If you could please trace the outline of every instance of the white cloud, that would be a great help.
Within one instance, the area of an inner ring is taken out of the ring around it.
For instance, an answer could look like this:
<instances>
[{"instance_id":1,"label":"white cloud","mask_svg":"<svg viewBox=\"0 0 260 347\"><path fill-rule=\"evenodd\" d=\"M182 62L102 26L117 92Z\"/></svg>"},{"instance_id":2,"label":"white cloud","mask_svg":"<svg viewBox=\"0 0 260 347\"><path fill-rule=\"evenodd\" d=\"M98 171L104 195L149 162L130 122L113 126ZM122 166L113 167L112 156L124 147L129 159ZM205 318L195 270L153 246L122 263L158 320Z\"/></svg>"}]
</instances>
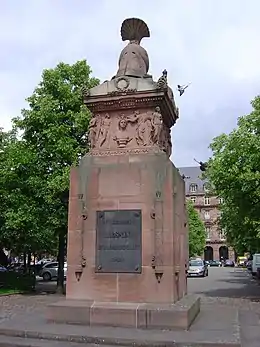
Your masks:
<instances>
[{"instance_id":1,"label":"white cloud","mask_svg":"<svg viewBox=\"0 0 260 347\"><path fill-rule=\"evenodd\" d=\"M1 0L0 7L0 124L9 128L11 118L18 115L25 103L24 99L31 94L35 86L39 81L43 69L53 67L60 61L71 63L86 58L93 70L93 74L103 80L111 78L117 70L117 64L120 51L125 44L120 41L120 26L123 19L133 16L143 18L147 23L151 32L151 38L143 40L143 45L148 51L150 59L150 71L156 79L160 76L163 69L167 68L170 83L174 90L177 84L192 81L192 85L182 97L175 97L181 112L181 116L173 131L174 159L177 165L191 165L194 157L205 159L208 155L207 147L212 137L223 131L230 131L236 124L236 118L250 110L250 100L258 93L260 72L258 39L260 32L259 14L260 3L256 0L246 3L242 0L220 0L216 2L201 0L166 0L162 2L133 0L129 3L117 0L84 1L74 0L24 0L20 2L13 0Z\"/></svg>"}]
</instances>

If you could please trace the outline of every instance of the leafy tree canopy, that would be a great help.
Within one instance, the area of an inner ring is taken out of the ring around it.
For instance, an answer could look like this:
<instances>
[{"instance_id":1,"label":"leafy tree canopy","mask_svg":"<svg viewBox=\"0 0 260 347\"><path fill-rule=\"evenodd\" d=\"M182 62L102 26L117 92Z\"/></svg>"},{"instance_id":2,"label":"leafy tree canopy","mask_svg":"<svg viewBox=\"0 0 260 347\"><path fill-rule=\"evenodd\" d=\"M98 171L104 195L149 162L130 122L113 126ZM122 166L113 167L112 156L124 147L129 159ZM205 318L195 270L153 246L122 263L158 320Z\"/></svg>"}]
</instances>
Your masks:
<instances>
[{"instance_id":1,"label":"leafy tree canopy","mask_svg":"<svg viewBox=\"0 0 260 347\"><path fill-rule=\"evenodd\" d=\"M43 70L42 79L31 96L27 99L29 108L22 110L21 116L13 120L13 133L21 133L20 138L10 137L2 156L4 164L2 168L1 186L6 188L2 191L6 207L2 221L4 221L2 237L6 245L12 245L15 237L16 243L16 248L25 247L32 251L40 250L48 248L58 233L66 234L67 224L69 181L70 166L77 164L80 157L87 152L87 132L90 117L90 113L83 104L82 93L83 88L90 88L100 83L97 79L90 77L91 70L86 61L82 60L72 65L60 63L53 69Z\"/></svg>"},{"instance_id":2,"label":"leafy tree canopy","mask_svg":"<svg viewBox=\"0 0 260 347\"><path fill-rule=\"evenodd\" d=\"M200 256L203 252L206 242L206 237L205 228L203 223L200 217L198 212L195 209L192 202L187 200L188 225L189 227L189 256L191 257L196 256Z\"/></svg>"},{"instance_id":3,"label":"leafy tree canopy","mask_svg":"<svg viewBox=\"0 0 260 347\"><path fill-rule=\"evenodd\" d=\"M224 199L221 217L221 224L231 245L240 250L245 249L252 251L259 250L260 244L260 97L258 96L251 103L253 108L252 112L248 115L238 118L238 127L229 134L222 134L214 139L210 146L213 152L213 155L208 164L206 175L214 189L216 194Z\"/></svg>"}]
</instances>

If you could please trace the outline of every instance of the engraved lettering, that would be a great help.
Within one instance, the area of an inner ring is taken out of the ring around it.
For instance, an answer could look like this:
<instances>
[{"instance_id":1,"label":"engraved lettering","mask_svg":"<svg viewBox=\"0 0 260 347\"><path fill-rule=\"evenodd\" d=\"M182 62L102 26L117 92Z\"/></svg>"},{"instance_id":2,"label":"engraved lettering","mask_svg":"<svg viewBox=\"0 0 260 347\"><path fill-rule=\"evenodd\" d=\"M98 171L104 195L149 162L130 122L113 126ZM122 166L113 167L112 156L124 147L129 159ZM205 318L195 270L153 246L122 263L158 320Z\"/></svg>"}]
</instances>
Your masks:
<instances>
[{"instance_id":1,"label":"engraved lettering","mask_svg":"<svg viewBox=\"0 0 260 347\"><path fill-rule=\"evenodd\" d=\"M97 222L96 267L102 263L102 270L97 269L98 272L111 272L140 273L143 266L138 267L139 271L136 270L136 266L142 262L141 245L142 236L141 233L141 219L142 215L140 210L118 210L114 211L97 211ZM99 218L101 214L104 218Z\"/></svg>"}]
</instances>

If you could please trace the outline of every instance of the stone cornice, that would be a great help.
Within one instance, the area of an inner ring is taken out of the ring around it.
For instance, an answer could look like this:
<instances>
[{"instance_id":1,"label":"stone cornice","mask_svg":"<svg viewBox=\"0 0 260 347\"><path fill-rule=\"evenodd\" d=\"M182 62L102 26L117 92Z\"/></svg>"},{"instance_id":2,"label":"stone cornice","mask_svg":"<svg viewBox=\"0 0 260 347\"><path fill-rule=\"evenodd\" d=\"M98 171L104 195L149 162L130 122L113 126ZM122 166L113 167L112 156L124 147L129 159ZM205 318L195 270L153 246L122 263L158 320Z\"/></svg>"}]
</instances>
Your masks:
<instances>
[{"instance_id":1,"label":"stone cornice","mask_svg":"<svg viewBox=\"0 0 260 347\"><path fill-rule=\"evenodd\" d=\"M138 109L150 107L154 107L159 106L165 123L168 127L172 127L175 123L178 118L178 109L174 106L172 101L166 92L162 90L140 91L127 91L126 91L104 95L90 96L84 96L84 103L93 113L114 111L116 110L121 111L125 109Z\"/></svg>"},{"instance_id":2,"label":"stone cornice","mask_svg":"<svg viewBox=\"0 0 260 347\"><path fill-rule=\"evenodd\" d=\"M221 239L217 240L208 240L206 241L206 245L213 244L219 244L223 245L224 244L225 246L226 242L225 240L219 240Z\"/></svg>"}]
</instances>

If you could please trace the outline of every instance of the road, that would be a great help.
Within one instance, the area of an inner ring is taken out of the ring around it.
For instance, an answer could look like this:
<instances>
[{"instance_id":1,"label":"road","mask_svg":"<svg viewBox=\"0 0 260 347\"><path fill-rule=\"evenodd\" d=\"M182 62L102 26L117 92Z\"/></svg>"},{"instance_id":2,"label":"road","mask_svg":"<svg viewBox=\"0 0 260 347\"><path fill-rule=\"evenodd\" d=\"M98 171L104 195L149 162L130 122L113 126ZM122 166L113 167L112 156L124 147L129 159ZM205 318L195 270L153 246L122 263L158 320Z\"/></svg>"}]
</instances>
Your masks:
<instances>
[{"instance_id":1,"label":"road","mask_svg":"<svg viewBox=\"0 0 260 347\"><path fill-rule=\"evenodd\" d=\"M238 268L217 268L209 268L209 276L204 278L188 278L188 292L193 294L197 294L208 297L229 298L241 298L254 300L260 299L260 286L247 272L247 270Z\"/></svg>"},{"instance_id":2,"label":"road","mask_svg":"<svg viewBox=\"0 0 260 347\"><path fill-rule=\"evenodd\" d=\"M246 270L238 268L224 268L209 268L209 276L204 278L188 278L188 293L194 294L198 294L204 297L213 298L234 298L249 299L253 301L260 301L260 286L257 281L253 280ZM56 281L48 282L43 282L38 277L37 284L37 290L42 292L55 293Z\"/></svg>"}]
</instances>

